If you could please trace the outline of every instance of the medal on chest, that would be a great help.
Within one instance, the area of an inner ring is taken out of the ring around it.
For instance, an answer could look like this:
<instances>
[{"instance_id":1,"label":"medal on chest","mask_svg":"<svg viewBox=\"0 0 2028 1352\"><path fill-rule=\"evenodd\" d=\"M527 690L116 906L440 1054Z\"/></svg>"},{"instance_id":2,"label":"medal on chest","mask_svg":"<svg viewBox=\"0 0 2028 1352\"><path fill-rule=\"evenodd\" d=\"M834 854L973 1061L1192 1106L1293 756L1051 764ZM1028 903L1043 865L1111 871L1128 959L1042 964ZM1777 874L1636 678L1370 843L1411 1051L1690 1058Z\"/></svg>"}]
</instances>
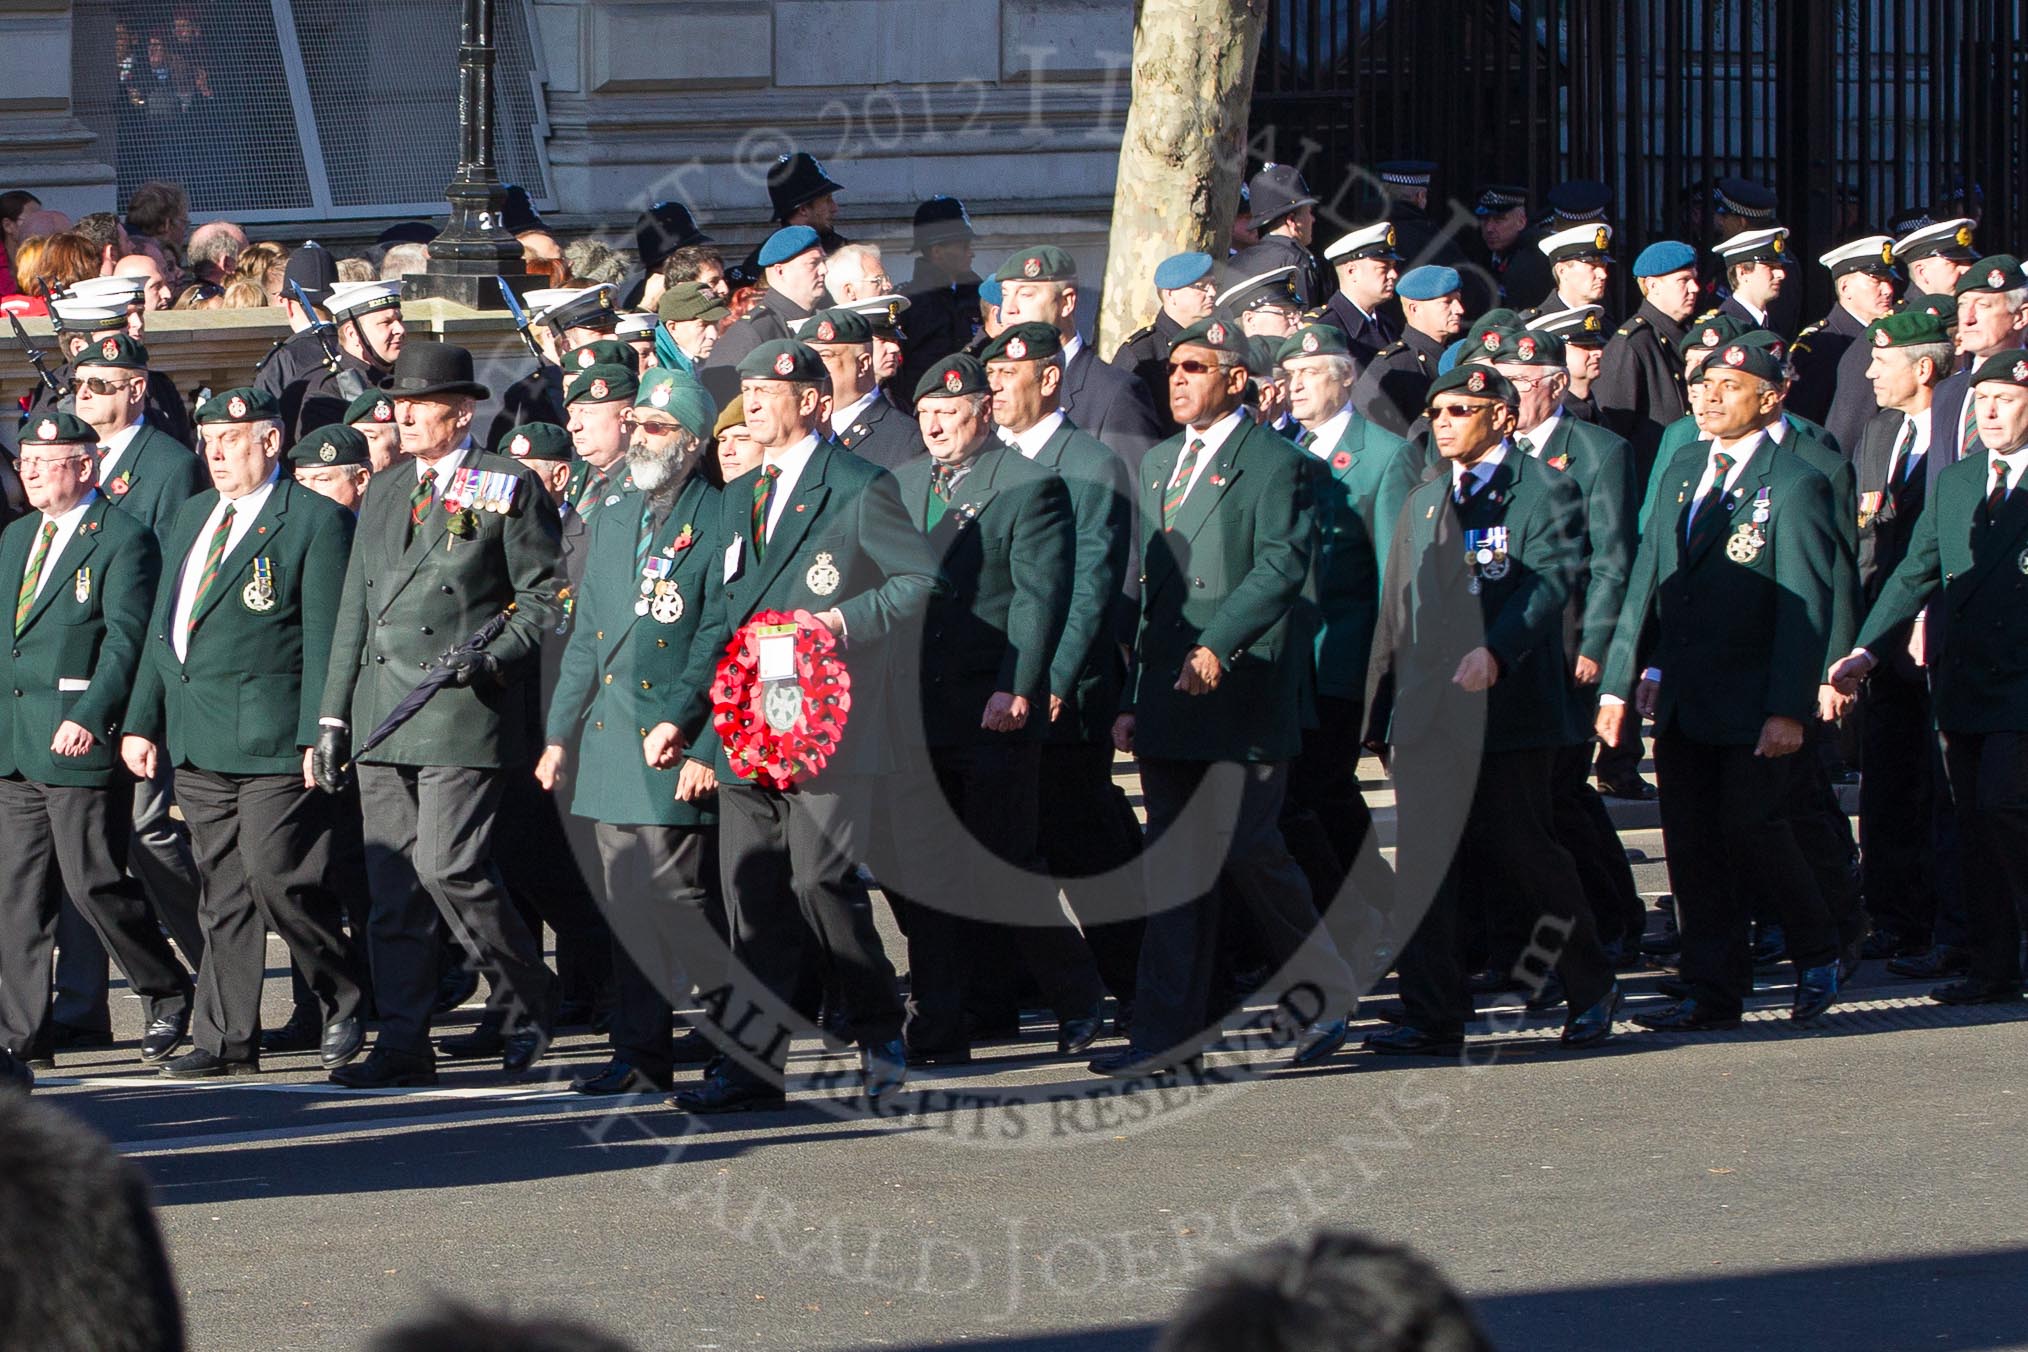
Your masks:
<instances>
[{"instance_id":1,"label":"medal on chest","mask_svg":"<svg viewBox=\"0 0 2028 1352\"><path fill-rule=\"evenodd\" d=\"M1768 543L1765 528L1771 517L1771 489L1763 487L1758 492L1752 505L1751 520L1737 526L1726 542L1727 558L1738 564L1749 565L1756 562Z\"/></svg>"},{"instance_id":2,"label":"medal on chest","mask_svg":"<svg viewBox=\"0 0 2028 1352\"><path fill-rule=\"evenodd\" d=\"M242 605L249 611L257 614L270 612L278 604L273 579L271 561L264 556L254 559L252 566L252 576L241 592Z\"/></svg>"},{"instance_id":3,"label":"medal on chest","mask_svg":"<svg viewBox=\"0 0 2028 1352\"><path fill-rule=\"evenodd\" d=\"M640 597L635 606L635 614L649 617L662 624L673 624L682 618L686 604L672 576L675 566L673 558L657 556L643 560L643 573L640 584Z\"/></svg>"},{"instance_id":4,"label":"medal on chest","mask_svg":"<svg viewBox=\"0 0 2028 1352\"><path fill-rule=\"evenodd\" d=\"M1465 547L1468 576L1468 593L1479 595L1485 581L1497 582L1505 578L1512 567L1509 552L1509 528L1503 525L1479 530L1466 530Z\"/></svg>"},{"instance_id":5,"label":"medal on chest","mask_svg":"<svg viewBox=\"0 0 2028 1352\"><path fill-rule=\"evenodd\" d=\"M807 570L805 579L808 590L816 596L829 596L837 590L842 581L842 576L830 552L818 552L811 567Z\"/></svg>"},{"instance_id":6,"label":"medal on chest","mask_svg":"<svg viewBox=\"0 0 2028 1352\"><path fill-rule=\"evenodd\" d=\"M77 603L82 604L89 602L92 589L92 571L90 566L79 568L74 579L74 598Z\"/></svg>"}]
</instances>

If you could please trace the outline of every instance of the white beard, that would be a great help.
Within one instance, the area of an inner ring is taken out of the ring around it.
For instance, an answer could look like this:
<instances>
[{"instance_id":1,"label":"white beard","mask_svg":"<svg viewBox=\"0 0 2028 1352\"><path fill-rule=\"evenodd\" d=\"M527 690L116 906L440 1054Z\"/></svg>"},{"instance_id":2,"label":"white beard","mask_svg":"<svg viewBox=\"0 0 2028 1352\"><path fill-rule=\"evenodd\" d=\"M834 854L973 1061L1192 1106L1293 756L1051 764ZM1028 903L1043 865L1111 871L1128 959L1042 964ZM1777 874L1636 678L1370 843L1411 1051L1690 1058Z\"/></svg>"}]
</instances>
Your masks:
<instances>
[{"instance_id":1,"label":"white beard","mask_svg":"<svg viewBox=\"0 0 2028 1352\"><path fill-rule=\"evenodd\" d=\"M667 484L675 476L677 461L673 459L651 458L638 458L630 455L627 459L627 470L635 486L643 492L652 493Z\"/></svg>"}]
</instances>

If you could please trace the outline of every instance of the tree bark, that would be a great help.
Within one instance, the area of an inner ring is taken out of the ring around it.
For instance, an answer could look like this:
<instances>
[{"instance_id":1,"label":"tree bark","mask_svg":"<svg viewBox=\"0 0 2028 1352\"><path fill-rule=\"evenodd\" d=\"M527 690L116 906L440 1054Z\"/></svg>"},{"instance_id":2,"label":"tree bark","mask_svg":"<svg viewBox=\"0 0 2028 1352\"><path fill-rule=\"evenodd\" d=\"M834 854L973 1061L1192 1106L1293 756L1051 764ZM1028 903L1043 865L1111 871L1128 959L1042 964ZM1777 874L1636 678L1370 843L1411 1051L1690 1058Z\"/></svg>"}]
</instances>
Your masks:
<instances>
[{"instance_id":1,"label":"tree bark","mask_svg":"<svg viewBox=\"0 0 2028 1352\"><path fill-rule=\"evenodd\" d=\"M1223 259L1244 175L1249 105L1268 0L1139 0L1134 38L1131 95L1120 155L1102 308L1095 337L1098 351L1108 357L1131 332L1150 321L1158 306L1152 273L1163 257L1197 249Z\"/></svg>"}]
</instances>

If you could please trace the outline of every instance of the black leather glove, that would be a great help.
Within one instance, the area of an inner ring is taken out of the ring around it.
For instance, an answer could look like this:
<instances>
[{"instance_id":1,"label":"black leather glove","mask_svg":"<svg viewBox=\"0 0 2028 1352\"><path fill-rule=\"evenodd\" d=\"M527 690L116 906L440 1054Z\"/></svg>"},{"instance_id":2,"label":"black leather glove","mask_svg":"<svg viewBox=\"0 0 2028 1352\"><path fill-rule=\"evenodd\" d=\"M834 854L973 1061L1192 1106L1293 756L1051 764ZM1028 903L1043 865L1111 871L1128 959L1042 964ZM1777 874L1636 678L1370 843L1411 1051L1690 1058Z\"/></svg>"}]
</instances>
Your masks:
<instances>
[{"instance_id":1,"label":"black leather glove","mask_svg":"<svg viewBox=\"0 0 2028 1352\"><path fill-rule=\"evenodd\" d=\"M311 761L312 776L318 788L327 793L339 793L349 769L350 747L349 730L343 727L327 724L320 726Z\"/></svg>"},{"instance_id":2,"label":"black leather glove","mask_svg":"<svg viewBox=\"0 0 2028 1352\"><path fill-rule=\"evenodd\" d=\"M470 687L482 676L497 677L499 666L497 659L487 652L459 649L447 654L443 660L444 666L453 673L455 684L460 687Z\"/></svg>"}]
</instances>

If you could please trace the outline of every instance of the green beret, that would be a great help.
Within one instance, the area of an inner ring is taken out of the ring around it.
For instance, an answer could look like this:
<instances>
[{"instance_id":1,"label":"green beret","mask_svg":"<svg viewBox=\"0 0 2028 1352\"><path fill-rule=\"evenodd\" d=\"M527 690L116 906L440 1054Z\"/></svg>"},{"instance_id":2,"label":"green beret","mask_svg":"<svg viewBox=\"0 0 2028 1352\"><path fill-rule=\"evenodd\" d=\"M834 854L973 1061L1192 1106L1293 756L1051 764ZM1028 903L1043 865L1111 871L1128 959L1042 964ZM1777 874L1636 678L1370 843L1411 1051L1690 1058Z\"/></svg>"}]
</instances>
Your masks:
<instances>
[{"instance_id":1,"label":"green beret","mask_svg":"<svg viewBox=\"0 0 2028 1352\"><path fill-rule=\"evenodd\" d=\"M684 429L701 439L712 435L712 425L718 410L710 395L696 377L674 369L652 368L640 377L639 391L633 403L636 408L651 408L668 413Z\"/></svg>"},{"instance_id":2,"label":"green beret","mask_svg":"<svg viewBox=\"0 0 2028 1352\"><path fill-rule=\"evenodd\" d=\"M992 279L1001 282L1047 280L1075 280L1078 276L1076 263L1067 252L1054 246L1043 245L1023 249L1009 256L995 272Z\"/></svg>"},{"instance_id":3,"label":"green beret","mask_svg":"<svg viewBox=\"0 0 2028 1352\"><path fill-rule=\"evenodd\" d=\"M1258 379L1272 379L1277 365L1277 352L1280 345L1275 339L1262 335L1247 336L1248 354L1242 363L1251 375Z\"/></svg>"},{"instance_id":4,"label":"green beret","mask_svg":"<svg viewBox=\"0 0 2028 1352\"><path fill-rule=\"evenodd\" d=\"M1223 312L1215 311L1210 315L1184 329L1171 341L1171 351L1186 345L1204 346L1230 355L1235 364L1245 364L1250 356L1250 345L1238 322Z\"/></svg>"},{"instance_id":5,"label":"green beret","mask_svg":"<svg viewBox=\"0 0 2028 1352\"><path fill-rule=\"evenodd\" d=\"M342 421L349 426L365 422L375 424L393 424L395 417L393 399L383 391L369 390L355 398L346 408Z\"/></svg>"},{"instance_id":6,"label":"green beret","mask_svg":"<svg viewBox=\"0 0 2028 1352\"><path fill-rule=\"evenodd\" d=\"M1482 349L1488 335L1497 335L1499 351L1487 353L1490 359L1498 363L1559 368L1565 366L1565 343L1556 335L1528 329L1523 323L1489 330L1481 338Z\"/></svg>"},{"instance_id":7,"label":"green beret","mask_svg":"<svg viewBox=\"0 0 2028 1352\"><path fill-rule=\"evenodd\" d=\"M1951 343L1951 338L1940 318L1923 308L1889 315L1870 323L1865 332L1865 340L1871 347L1880 348Z\"/></svg>"},{"instance_id":8,"label":"green beret","mask_svg":"<svg viewBox=\"0 0 2028 1352\"><path fill-rule=\"evenodd\" d=\"M96 430L71 413L57 412L44 415L22 425L19 435L19 444L68 445L96 446L100 443Z\"/></svg>"},{"instance_id":9,"label":"green beret","mask_svg":"<svg viewBox=\"0 0 2028 1352\"><path fill-rule=\"evenodd\" d=\"M2028 388L2028 350L2016 348L2001 351L1983 361L1972 374L1970 383L1974 386L1989 382L2003 382Z\"/></svg>"},{"instance_id":10,"label":"green beret","mask_svg":"<svg viewBox=\"0 0 2028 1352\"><path fill-rule=\"evenodd\" d=\"M1492 329L1522 327L1525 322L1519 312L1509 308L1497 307L1484 313L1471 324L1463 336L1466 349L1476 355L1485 332Z\"/></svg>"},{"instance_id":11,"label":"green beret","mask_svg":"<svg viewBox=\"0 0 2028 1352\"><path fill-rule=\"evenodd\" d=\"M531 422L514 427L504 436L499 449L500 453L519 460L559 462L573 460L575 452L572 436L565 428L546 422Z\"/></svg>"},{"instance_id":12,"label":"green beret","mask_svg":"<svg viewBox=\"0 0 2028 1352\"><path fill-rule=\"evenodd\" d=\"M1954 289L1955 297L1978 292L2001 293L2028 286L2028 275L2024 275L2020 261L2012 255L1998 254L1979 259L1958 281Z\"/></svg>"},{"instance_id":13,"label":"green beret","mask_svg":"<svg viewBox=\"0 0 2028 1352\"><path fill-rule=\"evenodd\" d=\"M817 312L803 322L796 336L803 343L819 343L855 346L870 345L873 337L871 324L865 317L850 309L835 308Z\"/></svg>"},{"instance_id":14,"label":"green beret","mask_svg":"<svg viewBox=\"0 0 2028 1352\"><path fill-rule=\"evenodd\" d=\"M1747 325L1734 317L1713 311L1693 321L1686 331L1683 342L1686 348L1716 349L1734 341L1749 329Z\"/></svg>"},{"instance_id":15,"label":"green beret","mask_svg":"<svg viewBox=\"0 0 2028 1352\"><path fill-rule=\"evenodd\" d=\"M1057 329L1052 325L1036 322L1025 322L1007 327L981 351L980 358L983 362L1046 360L1058 356L1062 350L1062 339Z\"/></svg>"},{"instance_id":16,"label":"green beret","mask_svg":"<svg viewBox=\"0 0 2028 1352\"><path fill-rule=\"evenodd\" d=\"M657 305L657 317L664 321L697 320L716 320L730 315L729 309L714 290L695 280L675 284L666 290Z\"/></svg>"},{"instance_id":17,"label":"green beret","mask_svg":"<svg viewBox=\"0 0 2028 1352\"><path fill-rule=\"evenodd\" d=\"M631 404L638 393L639 381L635 373L624 366L612 364L597 364L576 373L566 386L565 405L580 402L607 403L622 402Z\"/></svg>"},{"instance_id":18,"label":"green beret","mask_svg":"<svg viewBox=\"0 0 2028 1352\"><path fill-rule=\"evenodd\" d=\"M982 361L961 352L945 358L931 367L918 384L914 397L918 402L931 398L949 398L991 393Z\"/></svg>"},{"instance_id":19,"label":"green beret","mask_svg":"<svg viewBox=\"0 0 2028 1352\"><path fill-rule=\"evenodd\" d=\"M778 339L762 343L738 363L737 371L742 380L785 381L814 384L828 381L828 371L818 353L801 342L791 339Z\"/></svg>"},{"instance_id":20,"label":"green beret","mask_svg":"<svg viewBox=\"0 0 2028 1352\"><path fill-rule=\"evenodd\" d=\"M306 433L287 454L291 464L307 467L332 466L352 467L369 465L370 461L366 437L355 428L342 424L329 424Z\"/></svg>"},{"instance_id":21,"label":"green beret","mask_svg":"<svg viewBox=\"0 0 2028 1352\"><path fill-rule=\"evenodd\" d=\"M1719 349L1694 376L1693 380L1700 381L1723 370L1739 371L1778 385L1786 381L1787 373L1781 357L1769 348L1740 341L1735 341Z\"/></svg>"},{"instance_id":22,"label":"green beret","mask_svg":"<svg viewBox=\"0 0 2028 1352\"><path fill-rule=\"evenodd\" d=\"M1457 393L1496 400L1512 408L1517 408L1519 403L1518 391L1506 377L1482 363L1470 362L1460 364L1435 379L1429 388L1428 399L1433 403L1439 395Z\"/></svg>"},{"instance_id":23,"label":"green beret","mask_svg":"<svg viewBox=\"0 0 2028 1352\"><path fill-rule=\"evenodd\" d=\"M564 355L562 366L565 372L586 371L597 365L616 365L637 373L639 369L639 353L631 343L613 339L600 339L569 350Z\"/></svg>"},{"instance_id":24,"label":"green beret","mask_svg":"<svg viewBox=\"0 0 2028 1352\"><path fill-rule=\"evenodd\" d=\"M280 420L279 408L274 398L263 391L250 387L239 387L216 394L197 408L194 418L197 424L246 423Z\"/></svg>"},{"instance_id":25,"label":"green beret","mask_svg":"<svg viewBox=\"0 0 2028 1352\"><path fill-rule=\"evenodd\" d=\"M1334 324L1312 324L1302 328L1281 343L1276 355L1278 362L1286 362L1293 358L1315 356L1350 356L1345 331Z\"/></svg>"},{"instance_id":26,"label":"green beret","mask_svg":"<svg viewBox=\"0 0 2028 1352\"><path fill-rule=\"evenodd\" d=\"M147 348L125 333L96 338L79 351L72 364L78 367L101 367L135 371L148 370L149 354Z\"/></svg>"}]
</instances>

